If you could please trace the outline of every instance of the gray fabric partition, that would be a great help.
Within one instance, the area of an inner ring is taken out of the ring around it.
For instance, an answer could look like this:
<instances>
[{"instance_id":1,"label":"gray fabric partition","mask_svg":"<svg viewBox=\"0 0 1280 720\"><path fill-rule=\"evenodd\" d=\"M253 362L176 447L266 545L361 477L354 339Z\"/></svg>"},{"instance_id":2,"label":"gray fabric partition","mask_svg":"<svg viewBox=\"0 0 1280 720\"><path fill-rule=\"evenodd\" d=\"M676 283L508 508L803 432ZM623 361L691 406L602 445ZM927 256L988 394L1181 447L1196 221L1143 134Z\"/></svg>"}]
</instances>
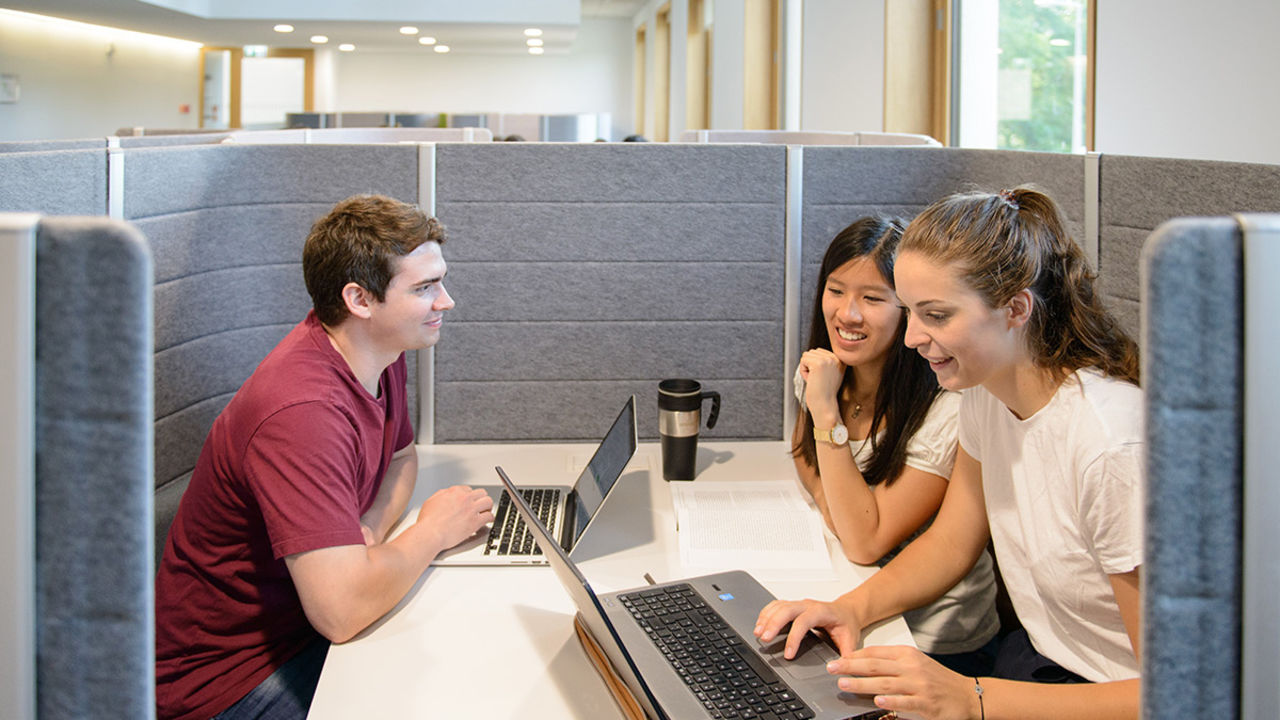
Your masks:
<instances>
[{"instance_id":1,"label":"gray fabric partition","mask_svg":"<svg viewBox=\"0 0 1280 720\"><path fill-rule=\"evenodd\" d=\"M1072 236L1079 242L1085 233L1084 156L1044 153L921 147L917 148L824 146L803 148L803 161L801 302L798 308L802 348L807 344L809 317L822 256L834 235L859 217L876 212L910 219L933 202L951 193L974 190L994 191L1023 184L1035 184L1050 195L1064 210Z\"/></svg>"},{"instance_id":2,"label":"gray fabric partition","mask_svg":"<svg viewBox=\"0 0 1280 720\"><path fill-rule=\"evenodd\" d=\"M301 248L312 223L338 201L357 193L382 193L410 203L418 200L418 148L414 146L349 146L331 145L245 146L208 146L129 149L124 152L124 214L148 236L155 259L155 485L157 556L212 421L270 349L305 315L311 306L301 274ZM410 387L411 417L416 410L416 363L411 355Z\"/></svg>"},{"instance_id":3,"label":"gray fabric partition","mask_svg":"<svg viewBox=\"0 0 1280 720\"><path fill-rule=\"evenodd\" d=\"M103 218L43 218L38 229L36 270L36 459L37 707L39 718L155 717L152 546L152 271L146 241L130 226Z\"/></svg>"},{"instance_id":4,"label":"gray fabric partition","mask_svg":"<svg viewBox=\"0 0 1280 720\"><path fill-rule=\"evenodd\" d=\"M38 152L60 150L72 150L95 149L104 150L107 146L107 139L99 138L56 140L40 140L0 142L0 153L21 152Z\"/></svg>"},{"instance_id":5,"label":"gray fabric partition","mask_svg":"<svg viewBox=\"0 0 1280 720\"><path fill-rule=\"evenodd\" d=\"M122 136L118 138L120 147L126 148L157 147L181 145L199 145L218 144L233 134L230 130L222 132L211 132L184 134L170 133L165 134L133 136Z\"/></svg>"},{"instance_id":6,"label":"gray fabric partition","mask_svg":"<svg viewBox=\"0 0 1280 720\"><path fill-rule=\"evenodd\" d=\"M1242 366L1242 255L1240 229L1232 218L1177 219L1159 226L1142 249L1143 365L1147 427L1146 556L1143 581L1143 716L1152 720L1185 716L1203 708L1225 718L1239 717L1240 664L1243 383Z\"/></svg>"},{"instance_id":7,"label":"gray fabric partition","mask_svg":"<svg viewBox=\"0 0 1280 720\"><path fill-rule=\"evenodd\" d=\"M34 212L51 215L107 215L107 152L104 146L100 149L60 150L0 153L0 212Z\"/></svg>"},{"instance_id":8,"label":"gray fabric partition","mask_svg":"<svg viewBox=\"0 0 1280 720\"><path fill-rule=\"evenodd\" d=\"M507 143L442 145L437 148L437 214L448 229L449 288L456 301L435 352L435 441L598 440L629 393L637 395L640 436L657 437L656 382L664 377L693 377L725 397L719 424L703 436L719 438L780 438L782 377L785 148L779 146Z\"/></svg>"},{"instance_id":9,"label":"gray fabric partition","mask_svg":"<svg viewBox=\"0 0 1280 720\"><path fill-rule=\"evenodd\" d=\"M1152 230L1161 223L1174 217L1196 215L1221 215L1238 212L1280 212L1280 166L1257 164L1103 155L1100 160L1099 271L1104 299L1129 332L1136 336L1139 325L1139 260L1142 244Z\"/></svg>"}]
</instances>

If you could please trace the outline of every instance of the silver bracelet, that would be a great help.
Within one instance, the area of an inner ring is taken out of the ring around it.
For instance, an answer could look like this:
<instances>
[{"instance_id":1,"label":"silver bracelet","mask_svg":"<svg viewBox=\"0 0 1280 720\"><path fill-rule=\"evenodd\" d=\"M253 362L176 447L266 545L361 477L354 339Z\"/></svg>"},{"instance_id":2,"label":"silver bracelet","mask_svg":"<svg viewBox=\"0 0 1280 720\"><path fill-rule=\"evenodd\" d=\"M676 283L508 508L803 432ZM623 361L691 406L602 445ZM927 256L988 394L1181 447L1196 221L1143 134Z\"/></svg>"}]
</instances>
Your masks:
<instances>
[{"instance_id":1,"label":"silver bracelet","mask_svg":"<svg viewBox=\"0 0 1280 720\"><path fill-rule=\"evenodd\" d=\"M980 707L981 720L985 720L985 710L983 698L984 691L979 680L975 675L974 679L975 685L974 689L979 701Z\"/></svg>"}]
</instances>

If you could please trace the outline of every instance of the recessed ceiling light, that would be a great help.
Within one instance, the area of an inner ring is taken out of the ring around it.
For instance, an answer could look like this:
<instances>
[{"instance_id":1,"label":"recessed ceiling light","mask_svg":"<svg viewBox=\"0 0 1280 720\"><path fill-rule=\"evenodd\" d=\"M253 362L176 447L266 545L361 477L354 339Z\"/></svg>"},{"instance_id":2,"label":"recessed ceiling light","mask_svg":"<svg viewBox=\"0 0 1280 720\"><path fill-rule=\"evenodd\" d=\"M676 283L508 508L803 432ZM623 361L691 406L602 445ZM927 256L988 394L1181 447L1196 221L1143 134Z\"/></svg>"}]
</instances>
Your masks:
<instances>
[{"instance_id":1,"label":"recessed ceiling light","mask_svg":"<svg viewBox=\"0 0 1280 720\"><path fill-rule=\"evenodd\" d=\"M447 45L437 45L433 48L436 53L446 53L450 52L450 47Z\"/></svg>"},{"instance_id":2,"label":"recessed ceiling light","mask_svg":"<svg viewBox=\"0 0 1280 720\"><path fill-rule=\"evenodd\" d=\"M543 32L540 28L528 28L524 30L524 34L528 37L538 37L542 36Z\"/></svg>"},{"instance_id":3,"label":"recessed ceiling light","mask_svg":"<svg viewBox=\"0 0 1280 720\"><path fill-rule=\"evenodd\" d=\"M328 42L329 38L324 35L314 35L310 37L310 42L317 44L324 44Z\"/></svg>"},{"instance_id":4,"label":"recessed ceiling light","mask_svg":"<svg viewBox=\"0 0 1280 720\"><path fill-rule=\"evenodd\" d=\"M346 43L338 45L338 49L343 52L349 52L354 51L355 47L354 44Z\"/></svg>"},{"instance_id":5,"label":"recessed ceiling light","mask_svg":"<svg viewBox=\"0 0 1280 720\"><path fill-rule=\"evenodd\" d=\"M437 41L435 37L429 36L423 36L418 39L419 43L423 45L434 45Z\"/></svg>"},{"instance_id":6,"label":"recessed ceiling light","mask_svg":"<svg viewBox=\"0 0 1280 720\"><path fill-rule=\"evenodd\" d=\"M529 47L543 47L543 40L536 38L529 38L526 42Z\"/></svg>"},{"instance_id":7,"label":"recessed ceiling light","mask_svg":"<svg viewBox=\"0 0 1280 720\"><path fill-rule=\"evenodd\" d=\"M278 24L273 27L274 31L281 33L289 33L294 31L294 26L287 24Z\"/></svg>"},{"instance_id":8,"label":"recessed ceiling light","mask_svg":"<svg viewBox=\"0 0 1280 720\"><path fill-rule=\"evenodd\" d=\"M416 35L419 33L419 29L417 27L409 26L404 26L399 28L400 34L409 35Z\"/></svg>"},{"instance_id":9,"label":"recessed ceiling light","mask_svg":"<svg viewBox=\"0 0 1280 720\"><path fill-rule=\"evenodd\" d=\"M544 48L540 47L529 47L528 50L529 53L535 55L540 55L544 53Z\"/></svg>"}]
</instances>

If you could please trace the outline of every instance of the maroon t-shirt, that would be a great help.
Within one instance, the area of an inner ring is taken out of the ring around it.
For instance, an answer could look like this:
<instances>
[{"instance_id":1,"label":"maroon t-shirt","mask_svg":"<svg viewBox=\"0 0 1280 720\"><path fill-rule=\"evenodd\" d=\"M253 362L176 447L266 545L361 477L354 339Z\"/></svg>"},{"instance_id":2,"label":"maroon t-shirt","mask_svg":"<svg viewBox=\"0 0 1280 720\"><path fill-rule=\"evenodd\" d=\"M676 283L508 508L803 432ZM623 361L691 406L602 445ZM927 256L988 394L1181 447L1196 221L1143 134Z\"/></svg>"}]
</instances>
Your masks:
<instances>
[{"instance_id":1,"label":"maroon t-shirt","mask_svg":"<svg viewBox=\"0 0 1280 720\"><path fill-rule=\"evenodd\" d=\"M319 635L308 623L283 558L288 555L326 547L364 544L358 518L372 506L392 454L414 440L406 402L406 365L403 355L382 373L376 398L362 387L312 312L273 349L214 422L171 528L156 581L157 703L160 718L206 718L232 705Z\"/></svg>"}]
</instances>

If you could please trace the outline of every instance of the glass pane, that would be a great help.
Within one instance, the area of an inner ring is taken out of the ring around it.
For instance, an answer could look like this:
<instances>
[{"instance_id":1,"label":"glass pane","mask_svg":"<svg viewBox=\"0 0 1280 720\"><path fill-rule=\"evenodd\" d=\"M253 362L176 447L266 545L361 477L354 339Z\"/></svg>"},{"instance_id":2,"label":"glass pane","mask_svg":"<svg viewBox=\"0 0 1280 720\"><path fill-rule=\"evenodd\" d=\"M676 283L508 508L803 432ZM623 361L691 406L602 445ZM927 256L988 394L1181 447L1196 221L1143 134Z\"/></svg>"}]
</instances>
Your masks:
<instances>
[{"instance_id":1,"label":"glass pane","mask_svg":"<svg viewBox=\"0 0 1280 720\"><path fill-rule=\"evenodd\" d=\"M1062 152L1085 152L1085 102L1087 53L1087 0L965 0L961 8L960 57L960 144L965 146Z\"/></svg>"}]
</instances>

